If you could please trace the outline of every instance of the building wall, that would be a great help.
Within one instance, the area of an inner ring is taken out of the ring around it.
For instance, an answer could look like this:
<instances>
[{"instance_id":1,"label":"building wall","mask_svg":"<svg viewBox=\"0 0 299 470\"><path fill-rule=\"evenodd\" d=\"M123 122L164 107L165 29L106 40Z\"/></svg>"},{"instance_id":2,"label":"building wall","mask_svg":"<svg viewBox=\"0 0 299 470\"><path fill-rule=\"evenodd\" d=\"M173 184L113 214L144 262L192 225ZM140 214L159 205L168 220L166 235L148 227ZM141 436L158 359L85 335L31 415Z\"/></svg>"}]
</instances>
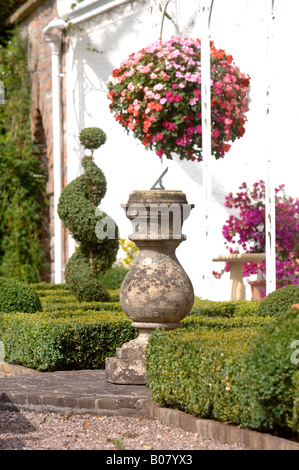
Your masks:
<instances>
[{"instance_id":1,"label":"building wall","mask_svg":"<svg viewBox=\"0 0 299 470\"><path fill-rule=\"evenodd\" d=\"M289 0L289 9L285 8L283 0L275 1L275 24L272 48L275 52L272 62L271 79L271 135L266 134L267 89L269 82L267 59L267 28L270 18L271 1L249 0L214 2L211 24L211 35L216 47L224 49L233 56L241 71L251 76L251 100L245 136L234 143L224 160L211 162L212 182L212 199L209 206L209 237L204 236L204 223L206 212L202 185L203 177L202 164L195 162L160 160L153 152L149 152L117 123L109 111L106 84L112 70L132 53L154 41L159 35L161 13L153 8L153 0L111 1L85 0L72 10L67 0L46 0L22 22L23 29L28 32L30 40L29 52L33 102L31 118L33 135L43 135L46 145L44 156L48 169L47 190L51 198L49 230L51 252L52 280L54 272L53 181L51 65L50 50L42 35L42 30L55 16L78 21L74 28L63 31L61 48L62 126L64 132L62 146L62 176L65 185L81 174L83 150L78 141L78 134L83 127L99 126L107 133L107 143L95 153L95 161L105 173L109 189L100 206L117 221L121 237L127 238L131 231L131 225L120 206L126 202L131 191L137 189L149 189L165 168L169 170L163 181L166 189L178 189L185 192L189 202L196 205L183 227L188 239L176 250L179 260L191 278L196 294L204 298L219 300L227 299L228 275L219 281L211 276L212 269L221 269L224 264L211 262L211 258L225 252L222 227L229 214L224 205L225 195L230 191L235 191L244 180L250 183L266 178L267 159L271 155L275 186L285 182L288 195L298 197L298 186L292 170L297 156L297 136L299 95L295 93L293 85L299 66L294 56L299 37L296 21L299 11L298 1ZM163 40L177 33L183 36L200 37L200 21L197 2L190 0L173 0L168 7L169 18L164 21ZM65 263L74 249L74 242L64 229L63 255ZM91 12L95 13L90 19L79 21L80 15L88 16ZM251 297L247 286L247 298Z\"/></svg>"},{"instance_id":2,"label":"building wall","mask_svg":"<svg viewBox=\"0 0 299 470\"><path fill-rule=\"evenodd\" d=\"M33 138L37 144L41 152L40 156L43 170L46 176L46 190L49 200L49 205L45 205L45 209L43 217L43 231L42 244L48 264L42 274L43 280L53 281L55 268L54 251L55 242L54 231L54 204L53 199L54 185L53 162L53 133L52 110L52 67L50 46L45 40L42 29L57 16L57 9L56 0L45 0L27 16L21 21L22 34L27 35L29 43L28 48L28 66L31 78L31 96L32 100L30 120ZM63 35L61 46L61 72L62 106L61 119L62 127L65 131L66 97L66 84L63 75L65 71L65 50L66 46L65 35ZM64 184L66 184L66 163L67 159L65 142L67 138L63 138L62 147L62 172ZM65 234L63 255L65 261L68 239ZM28 2L29 9L32 2Z\"/></svg>"},{"instance_id":3,"label":"building wall","mask_svg":"<svg viewBox=\"0 0 299 470\"><path fill-rule=\"evenodd\" d=\"M282 0L276 1L276 27L272 45L275 51L271 76L271 138L266 133L266 117L268 77L267 52L267 26L269 22L271 2L252 0L214 2L211 24L211 35L216 47L224 49L233 56L241 71L251 76L251 100L245 136L233 144L229 153L220 161L212 161L213 196L209 209L209 238L204 237L205 208L202 186L202 164L196 162L160 160L153 152L149 152L115 121L108 108L106 83L113 70L132 53L154 41L158 36L158 31L154 29L155 18L150 0L137 0L119 6L80 24L80 30L73 30L68 34L69 42L67 77L69 96L67 109L68 129L68 157L72 164L69 168L68 179L73 179L81 173L82 149L78 143L78 133L83 127L100 126L108 136L106 145L95 153L95 160L105 173L108 181L108 190L101 207L118 222L122 238L131 233L131 224L125 217L120 205L126 202L131 191L137 189L149 189L165 168L170 168L164 179L165 189L180 189L186 193L189 202L196 205L183 227L188 239L177 250L178 258L191 278L196 294L205 298L219 300L227 298L228 274L220 281L211 276L212 269L221 269L225 263L211 263L212 258L225 253L222 227L230 213L224 206L225 195L230 191L234 192L243 181L250 183L266 178L267 160L271 149L272 165L275 185L285 183L289 195L298 196L298 187L290 171L296 150L296 134L290 135L290 127L294 132L298 116L298 97L287 85L290 81L290 63L297 70L297 63L292 59L299 36L295 20L299 7L295 0L291 0L290 9L286 10ZM185 37L200 37L200 22L197 3L192 0L174 1L169 4L169 14L173 20L165 19L163 34L163 40L178 32ZM247 286L247 298L252 298ZM99 52L90 52L93 47Z\"/></svg>"}]
</instances>

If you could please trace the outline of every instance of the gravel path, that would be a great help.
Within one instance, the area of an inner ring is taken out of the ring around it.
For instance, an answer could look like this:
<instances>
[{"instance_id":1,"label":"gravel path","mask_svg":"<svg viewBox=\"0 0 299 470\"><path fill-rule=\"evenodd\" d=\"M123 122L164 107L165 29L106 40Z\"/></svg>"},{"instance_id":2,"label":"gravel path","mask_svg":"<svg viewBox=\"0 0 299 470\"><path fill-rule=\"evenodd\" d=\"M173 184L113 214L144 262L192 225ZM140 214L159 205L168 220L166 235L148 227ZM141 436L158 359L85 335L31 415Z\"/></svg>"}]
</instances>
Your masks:
<instances>
[{"instance_id":1,"label":"gravel path","mask_svg":"<svg viewBox=\"0 0 299 470\"><path fill-rule=\"evenodd\" d=\"M162 424L156 420L141 418L96 416L90 415L69 415L45 414L25 411L15 412L0 410L0 450L128 450L244 450L236 446L220 444L210 440L201 439L197 434L188 432L178 429L174 429Z\"/></svg>"},{"instance_id":2,"label":"gravel path","mask_svg":"<svg viewBox=\"0 0 299 470\"><path fill-rule=\"evenodd\" d=\"M211 440L203 439L196 434L167 426L154 419L123 417L114 417L87 415L71 415L47 414L23 411L12 411L0 410L0 450L141 450L245 450L233 445L220 444ZM5 377L13 374L0 372L0 377Z\"/></svg>"}]
</instances>

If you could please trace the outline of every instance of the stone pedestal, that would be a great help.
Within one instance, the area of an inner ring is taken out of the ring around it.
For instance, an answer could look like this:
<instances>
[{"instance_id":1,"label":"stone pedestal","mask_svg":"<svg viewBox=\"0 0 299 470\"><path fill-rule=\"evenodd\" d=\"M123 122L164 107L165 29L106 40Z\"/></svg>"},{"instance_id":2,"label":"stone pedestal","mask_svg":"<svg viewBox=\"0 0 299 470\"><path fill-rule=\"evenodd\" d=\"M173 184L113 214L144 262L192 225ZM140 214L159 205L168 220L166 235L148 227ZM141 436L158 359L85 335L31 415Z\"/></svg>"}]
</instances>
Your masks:
<instances>
[{"instance_id":1,"label":"stone pedestal","mask_svg":"<svg viewBox=\"0 0 299 470\"><path fill-rule=\"evenodd\" d=\"M133 223L134 233L128 237L141 249L139 253L123 282L120 291L120 303L123 310L133 321L132 325L138 329L139 335L136 339L124 344L121 348L117 348L116 357L107 359L105 364L107 381L120 384L147 384L145 360L146 348L149 335L157 328L173 329L181 326L180 322L190 311L194 302L194 291L189 278L177 259L174 251L186 237L181 232L183 222L188 216L193 206L188 204L184 193L180 191L155 190L153 191L135 191L130 194L128 204L123 206L127 216Z\"/></svg>"}]
</instances>

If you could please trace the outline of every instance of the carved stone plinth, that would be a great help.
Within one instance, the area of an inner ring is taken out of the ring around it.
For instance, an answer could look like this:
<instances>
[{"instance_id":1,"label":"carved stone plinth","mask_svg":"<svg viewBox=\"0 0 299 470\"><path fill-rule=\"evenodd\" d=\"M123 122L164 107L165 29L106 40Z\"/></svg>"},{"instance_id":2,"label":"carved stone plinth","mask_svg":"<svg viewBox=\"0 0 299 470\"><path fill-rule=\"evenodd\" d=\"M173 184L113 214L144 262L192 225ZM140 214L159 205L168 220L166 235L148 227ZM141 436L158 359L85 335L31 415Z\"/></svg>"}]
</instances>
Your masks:
<instances>
[{"instance_id":1,"label":"carved stone plinth","mask_svg":"<svg viewBox=\"0 0 299 470\"><path fill-rule=\"evenodd\" d=\"M122 284L120 291L120 303L123 310L133 321L132 325L138 329L139 335L136 339L124 344L121 348L117 348L116 358L106 358L106 377L109 382L123 384L145 384L147 380L145 362L146 347L149 335L157 328L174 329L181 326L180 322L191 310L194 300L194 291L189 278L177 259L174 251L186 237L181 233L183 222L188 216L193 206L188 204L185 194L180 191L155 190L153 191L135 191L130 194L128 204L124 205L127 217L132 221L134 233L128 237L135 242L140 251Z\"/></svg>"}]
</instances>

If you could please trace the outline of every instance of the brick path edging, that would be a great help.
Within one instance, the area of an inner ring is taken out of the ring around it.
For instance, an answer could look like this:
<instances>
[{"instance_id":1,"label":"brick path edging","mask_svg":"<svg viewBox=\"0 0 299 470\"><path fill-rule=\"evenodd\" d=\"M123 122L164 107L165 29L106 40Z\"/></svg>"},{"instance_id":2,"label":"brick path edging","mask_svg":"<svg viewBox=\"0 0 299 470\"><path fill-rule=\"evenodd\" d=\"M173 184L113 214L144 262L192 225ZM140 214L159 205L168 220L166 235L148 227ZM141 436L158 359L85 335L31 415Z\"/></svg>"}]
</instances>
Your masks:
<instances>
[{"instance_id":1,"label":"brick path edging","mask_svg":"<svg viewBox=\"0 0 299 470\"><path fill-rule=\"evenodd\" d=\"M224 444L235 444L238 446L242 446L249 450L299 450L299 443L290 440L259 432L247 429L243 429L236 426L212 420L199 418L185 413L181 411L157 406L152 400L147 400L145 404L145 409L147 417L156 418L161 422L171 427L181 428L186 431L199 434L201 438L211 439Z\"/></svg>"},{"instance_id":2,"label":"brick path edging","mask_svg":"<svg viewBox=\"0 0 299 470\"><path fill-rule=\"evenodd\" d=\"M145 417L154 418L167 425L174 428L179 428L189 432L197 433L200 437L213 440L223 444L242 446L246 449L251 450L299 450L299 443L297 442L252 430L239 428L238 426L207 419L199 418L175 409L159 407L151 398L142 400L142 406ZM0 363L0 371L12 372L14 375L41 374L38 371L21 366L6 364L8 363ZM77 409L72 412L81 413L82 409ZM135 410L126 410L125 413L128 414ZM89 412L92 410L84 410ZM56 406L55 411L58 411Z\"/></svg>"}]
</instances>

